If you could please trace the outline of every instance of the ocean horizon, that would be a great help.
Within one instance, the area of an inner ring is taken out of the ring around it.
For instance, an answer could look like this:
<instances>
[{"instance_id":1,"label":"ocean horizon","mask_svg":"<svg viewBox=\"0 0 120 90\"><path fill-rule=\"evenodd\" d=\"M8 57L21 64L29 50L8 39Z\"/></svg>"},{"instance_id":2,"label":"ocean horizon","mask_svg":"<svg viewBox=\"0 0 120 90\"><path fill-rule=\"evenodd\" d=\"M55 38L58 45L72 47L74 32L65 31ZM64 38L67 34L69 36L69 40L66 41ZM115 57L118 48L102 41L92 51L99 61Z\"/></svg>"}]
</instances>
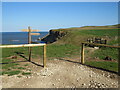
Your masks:
<instances>
[{"instance_id":1,"label":"ocean horizon","mask_svg":"<svg viewBox=\"0 0 120 90\"><path fill-rule=\"evenodd\" d=\"M1 42L2 46L4 44L27 44L28 42L28 32L0 32L1 38ZM41 38L47 35L49 33L47 32L36 32L41 34L39 35L32 35L32 42L37 42L39 43L42 42L36 39Z\"/></svg>"}]
</instances>

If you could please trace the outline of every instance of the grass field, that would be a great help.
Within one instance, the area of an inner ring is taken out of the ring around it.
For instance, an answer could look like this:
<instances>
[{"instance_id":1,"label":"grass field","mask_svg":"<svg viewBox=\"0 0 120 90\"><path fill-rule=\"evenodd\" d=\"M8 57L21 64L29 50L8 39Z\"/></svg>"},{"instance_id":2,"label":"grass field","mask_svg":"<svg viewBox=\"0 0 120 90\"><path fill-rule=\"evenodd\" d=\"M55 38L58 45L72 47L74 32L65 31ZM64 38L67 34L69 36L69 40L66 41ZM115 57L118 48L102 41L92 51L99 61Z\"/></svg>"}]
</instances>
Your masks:
<instances>
[{"instance_id":1,"label":"grass field","mask_svg":"<svg viewBox=\"0 0 120 90\"><path fill-rule=\"evenodd\" d=\"M51 45L47 45L47 56L48 58L53 57L70 57L71 55L71 57L75 55L78 55L79 51L77 50L80 50L80 47L75 46L70 44L49 44ZM28 56L28 48L26 47L27 48L23 47L25 48L13 48L15 49L11 48L4 48L2 51L2 56L3 58L12 56L13 55L17 55L15 52L23 53L25 56ZM32 47L32 56L35 57L39 55L41 55L42 57L43 53L43 47Z\"/></svg>"},{"instance_id":2,"label":"grass field","mask_svg":"<svg viewBox=\"0 0 120 90\"><path fill-rule=\"evenodd\" d=\"M118 58L119 54L118 49L112 48L107 48L103 47L105 48L100 48L99 50L95 51L92 57L99 57L99 59L105 59L106 56L108 56L112 58L114 60L118 60Z\"/></svg>"},{"instance_id":3,"label":"grass field","mask_svg":"<svg viewBox=\"0 0 120 90\"><path fill-rule=\"evenodd\" d=\"M87 65L93 66L97 67L108 70L118 72L118 63L116 62L112 62L98 61L88 61L84 63Z\"/></svg>"}]
</instances>

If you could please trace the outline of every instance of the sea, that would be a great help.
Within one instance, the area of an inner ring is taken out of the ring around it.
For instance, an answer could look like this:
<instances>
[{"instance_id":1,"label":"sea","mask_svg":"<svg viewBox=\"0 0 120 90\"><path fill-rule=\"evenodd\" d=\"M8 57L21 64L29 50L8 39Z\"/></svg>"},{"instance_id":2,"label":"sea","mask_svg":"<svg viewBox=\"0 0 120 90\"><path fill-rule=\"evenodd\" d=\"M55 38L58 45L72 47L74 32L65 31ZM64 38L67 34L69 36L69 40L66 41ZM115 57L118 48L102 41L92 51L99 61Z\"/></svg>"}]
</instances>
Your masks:
<instances>
[{"instance_id":1,"label":"sea","mask_svg":"<svg viewBox=\"0 0 120 90\"><path fill-rule=\"evenodd\" d=\"M14 45L19 44L28 44L28 32L0 32L1 37L2 35L1 39L1 43L2 45L5 44L12 44L10 45L16 44ZM39 39L47 35L49 33L47 32L40 32L39 31L40 35L32 35L32 42L43 43L45 42L38 40L36 39Z\"/></svg>"}]
</instances>

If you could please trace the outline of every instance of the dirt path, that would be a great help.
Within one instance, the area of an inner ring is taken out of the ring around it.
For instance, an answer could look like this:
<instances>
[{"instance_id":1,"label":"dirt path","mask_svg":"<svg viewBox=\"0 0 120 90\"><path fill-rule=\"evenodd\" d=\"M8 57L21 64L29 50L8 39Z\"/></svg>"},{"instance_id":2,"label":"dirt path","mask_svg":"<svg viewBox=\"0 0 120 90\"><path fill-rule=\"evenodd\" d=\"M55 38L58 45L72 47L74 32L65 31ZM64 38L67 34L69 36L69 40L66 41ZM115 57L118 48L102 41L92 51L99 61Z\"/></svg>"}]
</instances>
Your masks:
<instances>
[{"instance_id":1,"label":"dirt path","mask_svg":"<svg viewBox=\"0 0 120 90\"><path fill-rule=\"evenodd\" d=\"M90 68L86 66L84 66L78 63L68 62L69 61L54 59L56 60L49 60L47 63L47 68L45 68L43 69L42 67L31 64L32 74L33 75L27 76L17 77L17 75L11 76L6 76L8 75L1 76L2 78L3 84L3 88L93 88L117 88L118 86L118 82L117 75L107 72ZM30 63L29 61L28 63Z\"/></svg>"}]
</instances>

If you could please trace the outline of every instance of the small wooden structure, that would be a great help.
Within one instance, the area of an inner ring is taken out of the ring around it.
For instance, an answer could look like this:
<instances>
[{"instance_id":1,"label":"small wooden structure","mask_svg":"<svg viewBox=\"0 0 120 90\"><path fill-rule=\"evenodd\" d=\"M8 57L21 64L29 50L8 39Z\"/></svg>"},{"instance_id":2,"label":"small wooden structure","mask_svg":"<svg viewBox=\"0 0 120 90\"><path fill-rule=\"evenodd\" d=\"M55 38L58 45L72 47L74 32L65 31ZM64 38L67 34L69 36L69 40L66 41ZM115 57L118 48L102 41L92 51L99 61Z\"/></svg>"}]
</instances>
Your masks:
<instances>
[{"instance_id":1,"label":"small wooden structure","mask_svg":"<svg viewBox=\"0 0 120 90\"><path fill-rule=\"evenodd\" d=\"M29 44L17 45L1 45L0 48L11 48L24 47L30 47L41 46L45 47L43 49L44 54L43 52L43 66L46 67L46 44L42 43L43 44ZM29 58L31 58L31 54L30 56L31 52L30 50L29 55L30 55Z\"/></svg>"},{"instance_id":2,"label":"small wooden structure","mask_svg":"<svg viewBox=\"0 0 120 90\"><path fill-rule=\"evenodd\" d=\"M84 45L92 45L96 46L107 47L116 48L120 49L120 46L114 46L102 44L98 44L94 43L83 42L81 48L81 63L84 64L85 63L84 56Z\"/></svg>"}]
</instances>

